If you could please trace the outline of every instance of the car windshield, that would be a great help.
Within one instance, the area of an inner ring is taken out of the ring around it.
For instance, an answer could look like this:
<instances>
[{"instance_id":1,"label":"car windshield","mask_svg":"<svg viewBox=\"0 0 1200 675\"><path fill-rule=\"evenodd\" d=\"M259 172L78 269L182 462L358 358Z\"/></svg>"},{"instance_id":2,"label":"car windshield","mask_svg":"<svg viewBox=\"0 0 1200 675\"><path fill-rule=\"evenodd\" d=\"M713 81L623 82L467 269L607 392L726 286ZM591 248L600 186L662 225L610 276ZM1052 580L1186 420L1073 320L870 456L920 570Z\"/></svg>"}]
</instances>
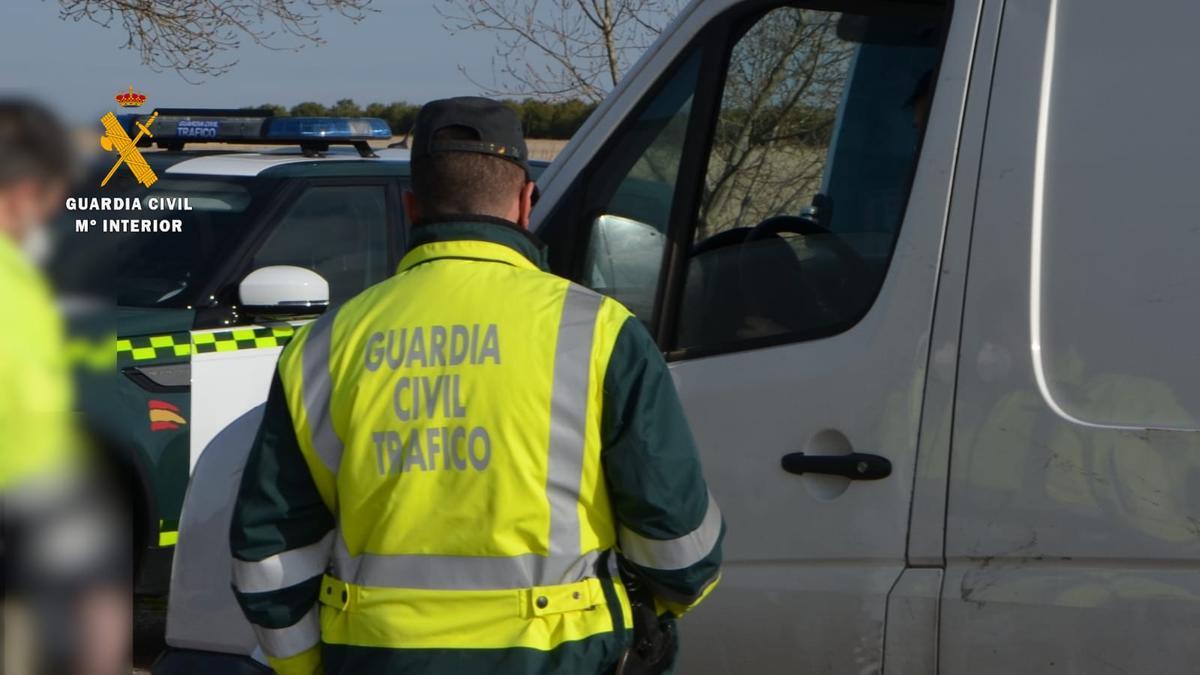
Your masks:
<instances>
[{"instance_id":1,"label":"car windshield","mask_svg":"<svg viewBox=\"0 0 1200 675\"><path fill-rule=\"evenodd\" d=\"M262 195L271 189L260 180L244 177L171 175L159 172L159 179L147 190L132 180L73 192L70 196L77 202L86 202L83 208L63 211L55 225L57 248L49 270L60 294L109 297L122 307L190 307L207 305L208 283L224 262L230 259L250 232ZM103 231L104 223L123 220L181 221L179 232L139 231ZM140 210L130 202L93 203L92 198L135 198L139 199ZM87 232L78 231L81 222L93 223ZM86 184L97 187L101 176L97 177ZM179 210L185 197L188 210Z\"/></svg>"}]
</instances>

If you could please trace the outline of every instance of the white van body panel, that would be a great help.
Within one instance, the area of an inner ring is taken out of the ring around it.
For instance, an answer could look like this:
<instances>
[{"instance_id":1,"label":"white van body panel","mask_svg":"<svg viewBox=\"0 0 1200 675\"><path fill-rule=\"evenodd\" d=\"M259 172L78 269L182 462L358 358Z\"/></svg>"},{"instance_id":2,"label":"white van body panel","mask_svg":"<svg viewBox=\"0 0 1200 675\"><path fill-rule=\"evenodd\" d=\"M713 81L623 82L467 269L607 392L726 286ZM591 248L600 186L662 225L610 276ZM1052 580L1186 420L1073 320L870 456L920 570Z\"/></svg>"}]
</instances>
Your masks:
<instances>
[{"instance_id":1,"label":"white van body panel","mask_svg":"<svg viewBox=\"0 0 1200 675\"><path fill-rule=\"evenodd\" d=\"M937 634L940 595L943 581L943 571L939 568L910 568L906 569L889 594L887 623L885 627L885 657L883 671L884 675L937 673L937 650L929 648L931 638Z\"/></svg>"},{"instance_id":2,"label":"white van body panel","mask_svg":"<svg viewBox=\"0 0 1200 675\"><path fill-rule=\"evenodd\" d=\"M940 673L1000 674L1026 672L1167 674L1197 672L1200 662L1200 435L1195 429L1200 360L1194 349L1200 278L1197 274L1200 136L1194 129L1200 105L1193 71L1200 55L1192 34L1200 8L1189 3L1154 3L1136 8L1109 0L1007 1L994 82L965 303L951 464L940 644ZM1136 108L1142 114L1133 133L1111 123ZM1190 357L1179 358L1180 340L1191 341ZM1119 33L1126 48L1113 48L1112 36ZM1096 262L1119 261L1102 271Z\"/></svg>"},{"instance_id":3,"label":"white van body panel","mask_svg":"<svg viewBox=\"0 0 1200 675\"><path fill-rule=\"evenodd\" d=\"M962 314L971 240L971 227L975 214L975 200L995 55L1001 22L1002 3L988 2L983 7L977 39L954 182L954 189L942 251L935 312L931 336L929 364L925 386L908 545L908 565L918 568L940 568L944 566L944 543L948 480Z\"/></svg>"}]
</instances>

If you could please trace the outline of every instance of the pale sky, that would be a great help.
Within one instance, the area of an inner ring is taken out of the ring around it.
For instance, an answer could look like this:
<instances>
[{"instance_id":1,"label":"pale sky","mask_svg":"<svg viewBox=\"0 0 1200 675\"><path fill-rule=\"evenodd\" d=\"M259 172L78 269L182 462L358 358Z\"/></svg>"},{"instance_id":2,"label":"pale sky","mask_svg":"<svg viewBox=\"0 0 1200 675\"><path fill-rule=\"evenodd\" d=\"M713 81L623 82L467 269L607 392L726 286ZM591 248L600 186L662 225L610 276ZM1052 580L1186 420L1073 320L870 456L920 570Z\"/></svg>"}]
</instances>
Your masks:
<instances>
[{"instance_id":1,"label":"pale sky","mask_svg":"<svg viewBox=\"0 0 1200 675\"><path fill-rule=\"evenodd\" d=\"M356 25L338 15L327 16L319 28L327 43L294 51L270 51L245 40L235 56L239 62L230 73L192 85L172 71L155 72L140 63L138 53L120 48L125 39L119 28L107 29L87 21L77 22L59 20L56 0L3 0L0 16L0 92L30 95L53 107L69 122L82 123L97 119L103 112L117 108L112 96L130 86L149 96L146 107L237 107L268 102L289 106L307 99L329 104L340 98L351 98L360 104L405 100L416 103L445 96L481 93L459 70L460 63L476 78L489 83L494 42L490 35L473 32L450 34L428 0L375 0L373 7L379 10Z\"/></svg>"}]
</instances>

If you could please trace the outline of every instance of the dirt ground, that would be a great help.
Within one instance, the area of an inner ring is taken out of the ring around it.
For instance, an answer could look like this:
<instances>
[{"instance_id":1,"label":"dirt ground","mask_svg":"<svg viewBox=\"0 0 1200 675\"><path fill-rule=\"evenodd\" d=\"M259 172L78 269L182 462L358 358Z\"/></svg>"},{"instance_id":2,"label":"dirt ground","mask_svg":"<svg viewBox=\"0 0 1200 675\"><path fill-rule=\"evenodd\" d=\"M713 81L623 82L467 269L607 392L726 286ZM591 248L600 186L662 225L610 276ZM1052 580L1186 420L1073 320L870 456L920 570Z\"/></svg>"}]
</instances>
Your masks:
<instances>
[{"instance_id":1,"label":"dirt ground","mask_svg":"<svg viewBox=\"0 0 1200 675\"><path fill-rule=\"evenodd\" d=\"M562 149L568 141L564 140L532 139L528 139L527 142L530 158L536 160L552 161Z\"/></svg>"}]
</instances>

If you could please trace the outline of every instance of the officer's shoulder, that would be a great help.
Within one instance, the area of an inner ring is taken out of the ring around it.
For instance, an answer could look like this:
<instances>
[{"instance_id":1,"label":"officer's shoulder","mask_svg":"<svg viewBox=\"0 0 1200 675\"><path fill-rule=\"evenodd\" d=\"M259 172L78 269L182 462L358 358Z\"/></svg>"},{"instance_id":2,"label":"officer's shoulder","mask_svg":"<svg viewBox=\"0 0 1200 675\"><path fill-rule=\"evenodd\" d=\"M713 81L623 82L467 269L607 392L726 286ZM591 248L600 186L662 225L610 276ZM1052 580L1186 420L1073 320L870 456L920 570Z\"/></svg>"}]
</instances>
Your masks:
<instances>
[{"instance_id":1,"label":"officer's shoulder","mask_svg":"<svg viewBox=\"0 0 1200 675\"><path fill-rule=\"evenodd\" d=\"M600 319L609 322L615 327L619 328L629 321L636 323L635 316L631 311L616 299L593 290L574 284L574 286L584 289L590 293L600 298Z\"/></svg>"},{"instance_id":2,"label":"officer's shoulder","mask_svg":"<svg viewBox=\"0 0 1200 675\"><path fill-rule=\"evenodd\" d=\"M352 313L362 308L363 304L370 305L378 301L382 297L388 297L392 294L394 287L403 284L406 276L405 272L401 271L362 290L342 304L342 310L348 310Z\"/></svg>"},{"instance_id":3,"label":"officer's shoulder","mask_svg":"<svg viewBox=\"0 0 1200 675\"><path fill-rule=\"evenodd\" d=\"M621 303L615 299L578 283L563 279L569 292L579 294L580 297L588 298L598 303L597 314L597 321L603 329L609 331L614 338L622 331L627 323L640 325L633 313Z\"/></svg>"},{"instance_id":4,"label":"officer's shoulder","mask_svg":"<svg viewBox=\"0 0 1200 675\"><path fill-rule=\"evenodd\" d=\"M400 275L395 275L369 286L339 305L330 308L321 316L298 329L296 337L301 337L300 332L310 332L314 325L322 321L332 321L339 317L350 317L360 315L364 304L368 306L378 301L381 293L386 294L390 285L396 282ZM284 355L296 350L294 346L303 341L294 339L284 348Z\"/></svg>"}]
</instances>

